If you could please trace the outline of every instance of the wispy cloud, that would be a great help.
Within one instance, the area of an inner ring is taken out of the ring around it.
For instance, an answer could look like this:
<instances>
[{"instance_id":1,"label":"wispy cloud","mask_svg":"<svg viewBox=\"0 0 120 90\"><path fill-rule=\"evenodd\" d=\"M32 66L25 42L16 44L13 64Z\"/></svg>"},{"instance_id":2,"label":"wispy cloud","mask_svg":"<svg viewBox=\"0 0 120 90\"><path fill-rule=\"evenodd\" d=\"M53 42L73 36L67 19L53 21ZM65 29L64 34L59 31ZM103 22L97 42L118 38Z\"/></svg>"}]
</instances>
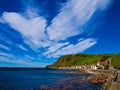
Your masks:
<instances>
[{"instance_id":1,"label":"wispy cloud","mask_svg":"<svg viewBox=\"0 0 120 90\"><path fill-rule=\"evenodd\" d=\"M26 2L25 0L21 0L22 3L24 7L23 13L25 17L29 18L33 18L39 16L39 14L38 14L41 10L38 9L38 6L36 2L32 0L30 0Z\"/></svg>"},{"instance_id":2,"label":"wispy cloud","mask_svg":"<svg viewBox=\"0 0 120 90\"><path fill-rule=\"evenodd\" d=\"M56 43L49 47L47 51L47 52L44 53L44 55L47 55L55 52L65 46L69 44L70 43L67 42L63 43Z\"/></svg>"},{"instance_id":3,"label":"wispy cloud","mask_svg":"<svg viewBox=\"0 0 120 90\"><path fill-rule=\"evenodd\" d=\"M89 48L97 43L96 39L90 36L86 38L86 37L93 32L98 25L97 22L99 22L99 16L105 12L110 6L112 2L112 0L86 0L69 0L65 3L63 4L61 9L60 9L58 14L50 21L47 21L47 20L44 15L41 15L43 7L42 6L38 8L38 7L35 1L33 0L31 0L27 3L26 1L22 0L23 5L24 3L24 8L22 12L16 13L18 12L4 12L1 17L0 19L0 23L9 25L12 29L21 34L25 44L29 45L29 47L35 51L38 56L53 58L57 58L62 55L69 54L73 54L82 52ZM23 56L26 59L32 59L30 60L37 59L27 54ZM20 44L21 45L17 45L17 48L27 51L28 49ZM5 49L10 49L7 47L2 45L1 47ZM71 43L70 38L73 38L75 42L72 41ZM24 62L24 59L20 59L20 62ZM85 37L80 35L84 34L86 35ZM46 23L48 22L52 22L50 24ZM75 37L73 36L78 36L77 38L74 38ZM99 13L95 13L98 12L99 10Z\"/></svg>"},{"instance_id":4,"label":"wispy cloud","mask_svg":"<svg viewBox=\"0 0 120 90\"><path fill-rule=\"evenodd\" d=\"M10 50L9 47L8 47L4 45L0 44L0 48L7 50Z\"/></svg>"},{"instance_id":5,"label":"wispy cloud","mask_svg":"<svg viewBox=\"0 0 120 90\"><path fill-rule=\"evenodd\" d=\"M14 63L18 65L21 65L23 68L23 66L28 67L40 67L40 63L38 62L30 62L23 60L25 59L13 60L3 57L1 57L0 62L9 63ZM12 67L14 67L13 65Z\"/></svg>"},{"instance_id":6,"label":"wispy cloud","mask_svg":"<svg viewBox=\"0 0 120 90\"><path fill-rule=\"evenodd\" d=\"M87 49L96 44L98 42L96 40L92 38L87 38L89 39L86 39L82 41L78 41L78 43L76 44L70 44L65 47L61 48L62 49L55 51L57 52L52 53L48 53L48 56L51 57L56 58L62 55L73 54L79 53L82 52Z\"/></svg>"},{"instance_id":7,"label":"wispy cloud","mask_svg":"<svg viewBox=\"0 0 120 90\"><path fill-rule=\"evenodd\" d=\"M2 17L4 20L5 21L13 28L22 34L24 39L26 43L28 43L31 47L35 45L37 47L41 47L42 43L41 45L41 40L42 40L44 41L46 37L45 33L44 29L45 31L46 24L46 20L42 17L38 17L30 19L27 19L20 14L18 13L10 12L12 13L4 12Z\"/></svg>"},{"instance_id":8,"label":"wispy cloud","mask_svg":"<svg viewBox=\"0 0 120 90\"><path fill-rule=\"evenodd\" d=\"M11 54L6 53L2 52L0 52L0 56L7 57L13 57L13 55Z\"/></svg>"},{"instance_id":9,"label":"wispy cloud","mask_svg":"<svg viewBox=\"0 0 120 90\"><path fill-rule=\"evenodd\" d=\"M34 58L31 57L26 55L27 58L24 58L27 60L23 60L25 59L21 57L15 57L14 55L6 53L0 52L0 62L13 63L15 63L19 65L21 64L29 66L33 67L31 66L39 67L40 65L40 63L38 62L32 62L29 60Z\"/></svg>"},{"instance_id":10,"label":"wispy cloud","mask_svg":"<svg viewBox=\"0 0 120 90\"><path fill-rule=\"evenodd\" d=\"M65 40L65 39L70 37L73 36L84 33L85 32L90 30L84 30L84 27L87 27L87 23L94 18L96 18L92 16L97 13L94 12L97 12L99 10L103 11L107 9L109 6L109 2L110 4L111 0L106 0L102 1L98 0L92 0L92 3L91 0L69 0L61 9L59 14L53 19L51 24L48 28L47 31L48 29L49 38L52 40ZM91 24L93 24L92 22Z\"/></svg>"},{"instance_id":11,"label":"wispy cloud","mask_svg":"<svg viewBox=\"0 0 120 90\"><path fill-rule=\"evenodd\" d=\"M27 49L23 46L22 45L18 45L18 47L25 51L29 50Z\"/></svg>"},{"instance_id":12,"label":"wispy cloud","mask_svg":"<svg viewBox=\"0 0 120 90\"><path fill-rule=\"evenodd\" d=\"M4 19L3 21L1 17L0 19L0 23L4 23Z\"/></svg>"},{"instance_id":13,"label":"wispy cloud","mask_svg":"<svg viewBox=\"0 0 120 90\"><path fill-rule=\"evenodd\" d=\"M25 58L29 60L32 60L37 59L33 57L28 55L25 55Z\"/></svg>"}]
</instances>

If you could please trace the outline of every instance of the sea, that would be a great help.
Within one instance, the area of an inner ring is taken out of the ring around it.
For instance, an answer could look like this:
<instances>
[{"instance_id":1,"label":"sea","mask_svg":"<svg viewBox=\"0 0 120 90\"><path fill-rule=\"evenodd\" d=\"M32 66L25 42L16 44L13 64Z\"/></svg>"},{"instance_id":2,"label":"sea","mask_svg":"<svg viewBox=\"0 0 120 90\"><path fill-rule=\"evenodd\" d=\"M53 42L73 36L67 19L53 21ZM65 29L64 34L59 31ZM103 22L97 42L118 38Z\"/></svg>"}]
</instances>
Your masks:
<instances>
[{"instance_id":1,"label":"sea","mask_svg":"<svg viewBox=\"0 0 120 90\"><path fill-rule=\"evenodd\" d=\"M0 90L101 90L101 85L99 84L94 84L89 81L82 79L85 78L90 77L90 74L76 74L70 73L74 71L72 70L60 70L52 69L36 68L0 68Z\"/></svg>"}]
</instances>

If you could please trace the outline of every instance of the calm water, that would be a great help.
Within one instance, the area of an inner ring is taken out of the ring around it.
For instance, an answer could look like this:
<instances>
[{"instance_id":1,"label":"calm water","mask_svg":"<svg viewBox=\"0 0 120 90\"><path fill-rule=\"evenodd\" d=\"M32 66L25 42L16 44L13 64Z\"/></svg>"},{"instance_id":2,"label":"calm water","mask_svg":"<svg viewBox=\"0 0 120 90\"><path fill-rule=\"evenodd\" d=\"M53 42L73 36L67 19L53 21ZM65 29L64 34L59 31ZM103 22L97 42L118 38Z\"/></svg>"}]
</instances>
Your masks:
<instances>
[{"instance_id":1,"label":"calm water","mask_svg":"<svg viewBox=\"0 0 120 90\"><path fill-rule=\"evenodd\" d=\"M100 85L96 84L97 85L93 84L89 83L91 82L85 81L81 81L82 76L83 77L87 77L91 75L74 74L67 73L72 71L62 70L54 70L38 69L0 69L0 90L25 90L23 89L28 90L45 90L43 89L47 90L44 88L51 89L47 87L66 87L63 89L70 87L68 88L73 88L69 90L100 90ZM56 88L51 88L54 89ZM68 90L70 89L65 89Z\"/></svg>"}]
</instances>

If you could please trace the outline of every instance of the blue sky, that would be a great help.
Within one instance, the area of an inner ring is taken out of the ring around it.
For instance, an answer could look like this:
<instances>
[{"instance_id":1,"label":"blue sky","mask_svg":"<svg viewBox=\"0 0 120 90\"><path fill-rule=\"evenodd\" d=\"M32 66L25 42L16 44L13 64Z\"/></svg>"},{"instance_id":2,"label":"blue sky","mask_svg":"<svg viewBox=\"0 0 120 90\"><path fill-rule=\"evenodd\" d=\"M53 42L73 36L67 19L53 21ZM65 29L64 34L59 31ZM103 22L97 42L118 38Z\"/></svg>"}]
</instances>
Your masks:
<instances>
[{"instance_id":1,"label":"blue sky","mask_svg":"<svg viewBox=\"0 0 120 90\"><path fill-rule=\"evenodd\" d=\"M0 0L0 67L43 67L49 64L51 64L55 62L60 56L68 54L85 53L103 54L108 53L116 53L120 52L120 34L120 1L118 0L82 0Z\"/></svg>"}]
</instances>

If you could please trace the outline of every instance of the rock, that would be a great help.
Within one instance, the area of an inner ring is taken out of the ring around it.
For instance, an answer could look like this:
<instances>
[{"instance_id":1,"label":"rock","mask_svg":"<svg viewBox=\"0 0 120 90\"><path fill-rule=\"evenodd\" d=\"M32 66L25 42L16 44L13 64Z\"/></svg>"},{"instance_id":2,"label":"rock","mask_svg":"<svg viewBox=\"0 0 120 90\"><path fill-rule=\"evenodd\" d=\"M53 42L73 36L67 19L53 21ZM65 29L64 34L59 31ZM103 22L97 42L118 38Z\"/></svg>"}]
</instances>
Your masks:
<instances>
[{"instance_id":1,"label":"rock","mask_svg":"<svg viewBox=\"0 0 120 90\"><path fill-rule=\"evenodd\" d=\"M103 83L107 81L107 77L108 78L106 74L97 74L92 76L90 82L91 80L91 83L95 84L99 83Z\"/></svg>"},{"instance_id":2,"label":"rock","mask_svg":"<svg viewBox=\"0 0 120 90\"><path fill-rule=\"evenodd\" d=\"M116 70L112 71L110 72L112 73L109 73L108 77L105 83L103 83L102 88L102 90L120 90L120 73L117 72L119 71L114 71Z\"/></svg>"},{"instance_id":3,"label":"rock","mask_svg":"<svg viewBox=\"0 0 120 90\"><path fill-rule=\"evenodd\" d=\"M116 82L119 83L120 83L120 74L118 74Z\"/></svg>"},{"instance_id":4,"label":"rock","mask_svg":"<svg viewBox=\"0 0 120 90\"><path fill-rule=\"evenodd\" d=\"M110 90L120 90L120 84L118 83L113 82L109 89Z\"/></svg>"}]
</instances>

